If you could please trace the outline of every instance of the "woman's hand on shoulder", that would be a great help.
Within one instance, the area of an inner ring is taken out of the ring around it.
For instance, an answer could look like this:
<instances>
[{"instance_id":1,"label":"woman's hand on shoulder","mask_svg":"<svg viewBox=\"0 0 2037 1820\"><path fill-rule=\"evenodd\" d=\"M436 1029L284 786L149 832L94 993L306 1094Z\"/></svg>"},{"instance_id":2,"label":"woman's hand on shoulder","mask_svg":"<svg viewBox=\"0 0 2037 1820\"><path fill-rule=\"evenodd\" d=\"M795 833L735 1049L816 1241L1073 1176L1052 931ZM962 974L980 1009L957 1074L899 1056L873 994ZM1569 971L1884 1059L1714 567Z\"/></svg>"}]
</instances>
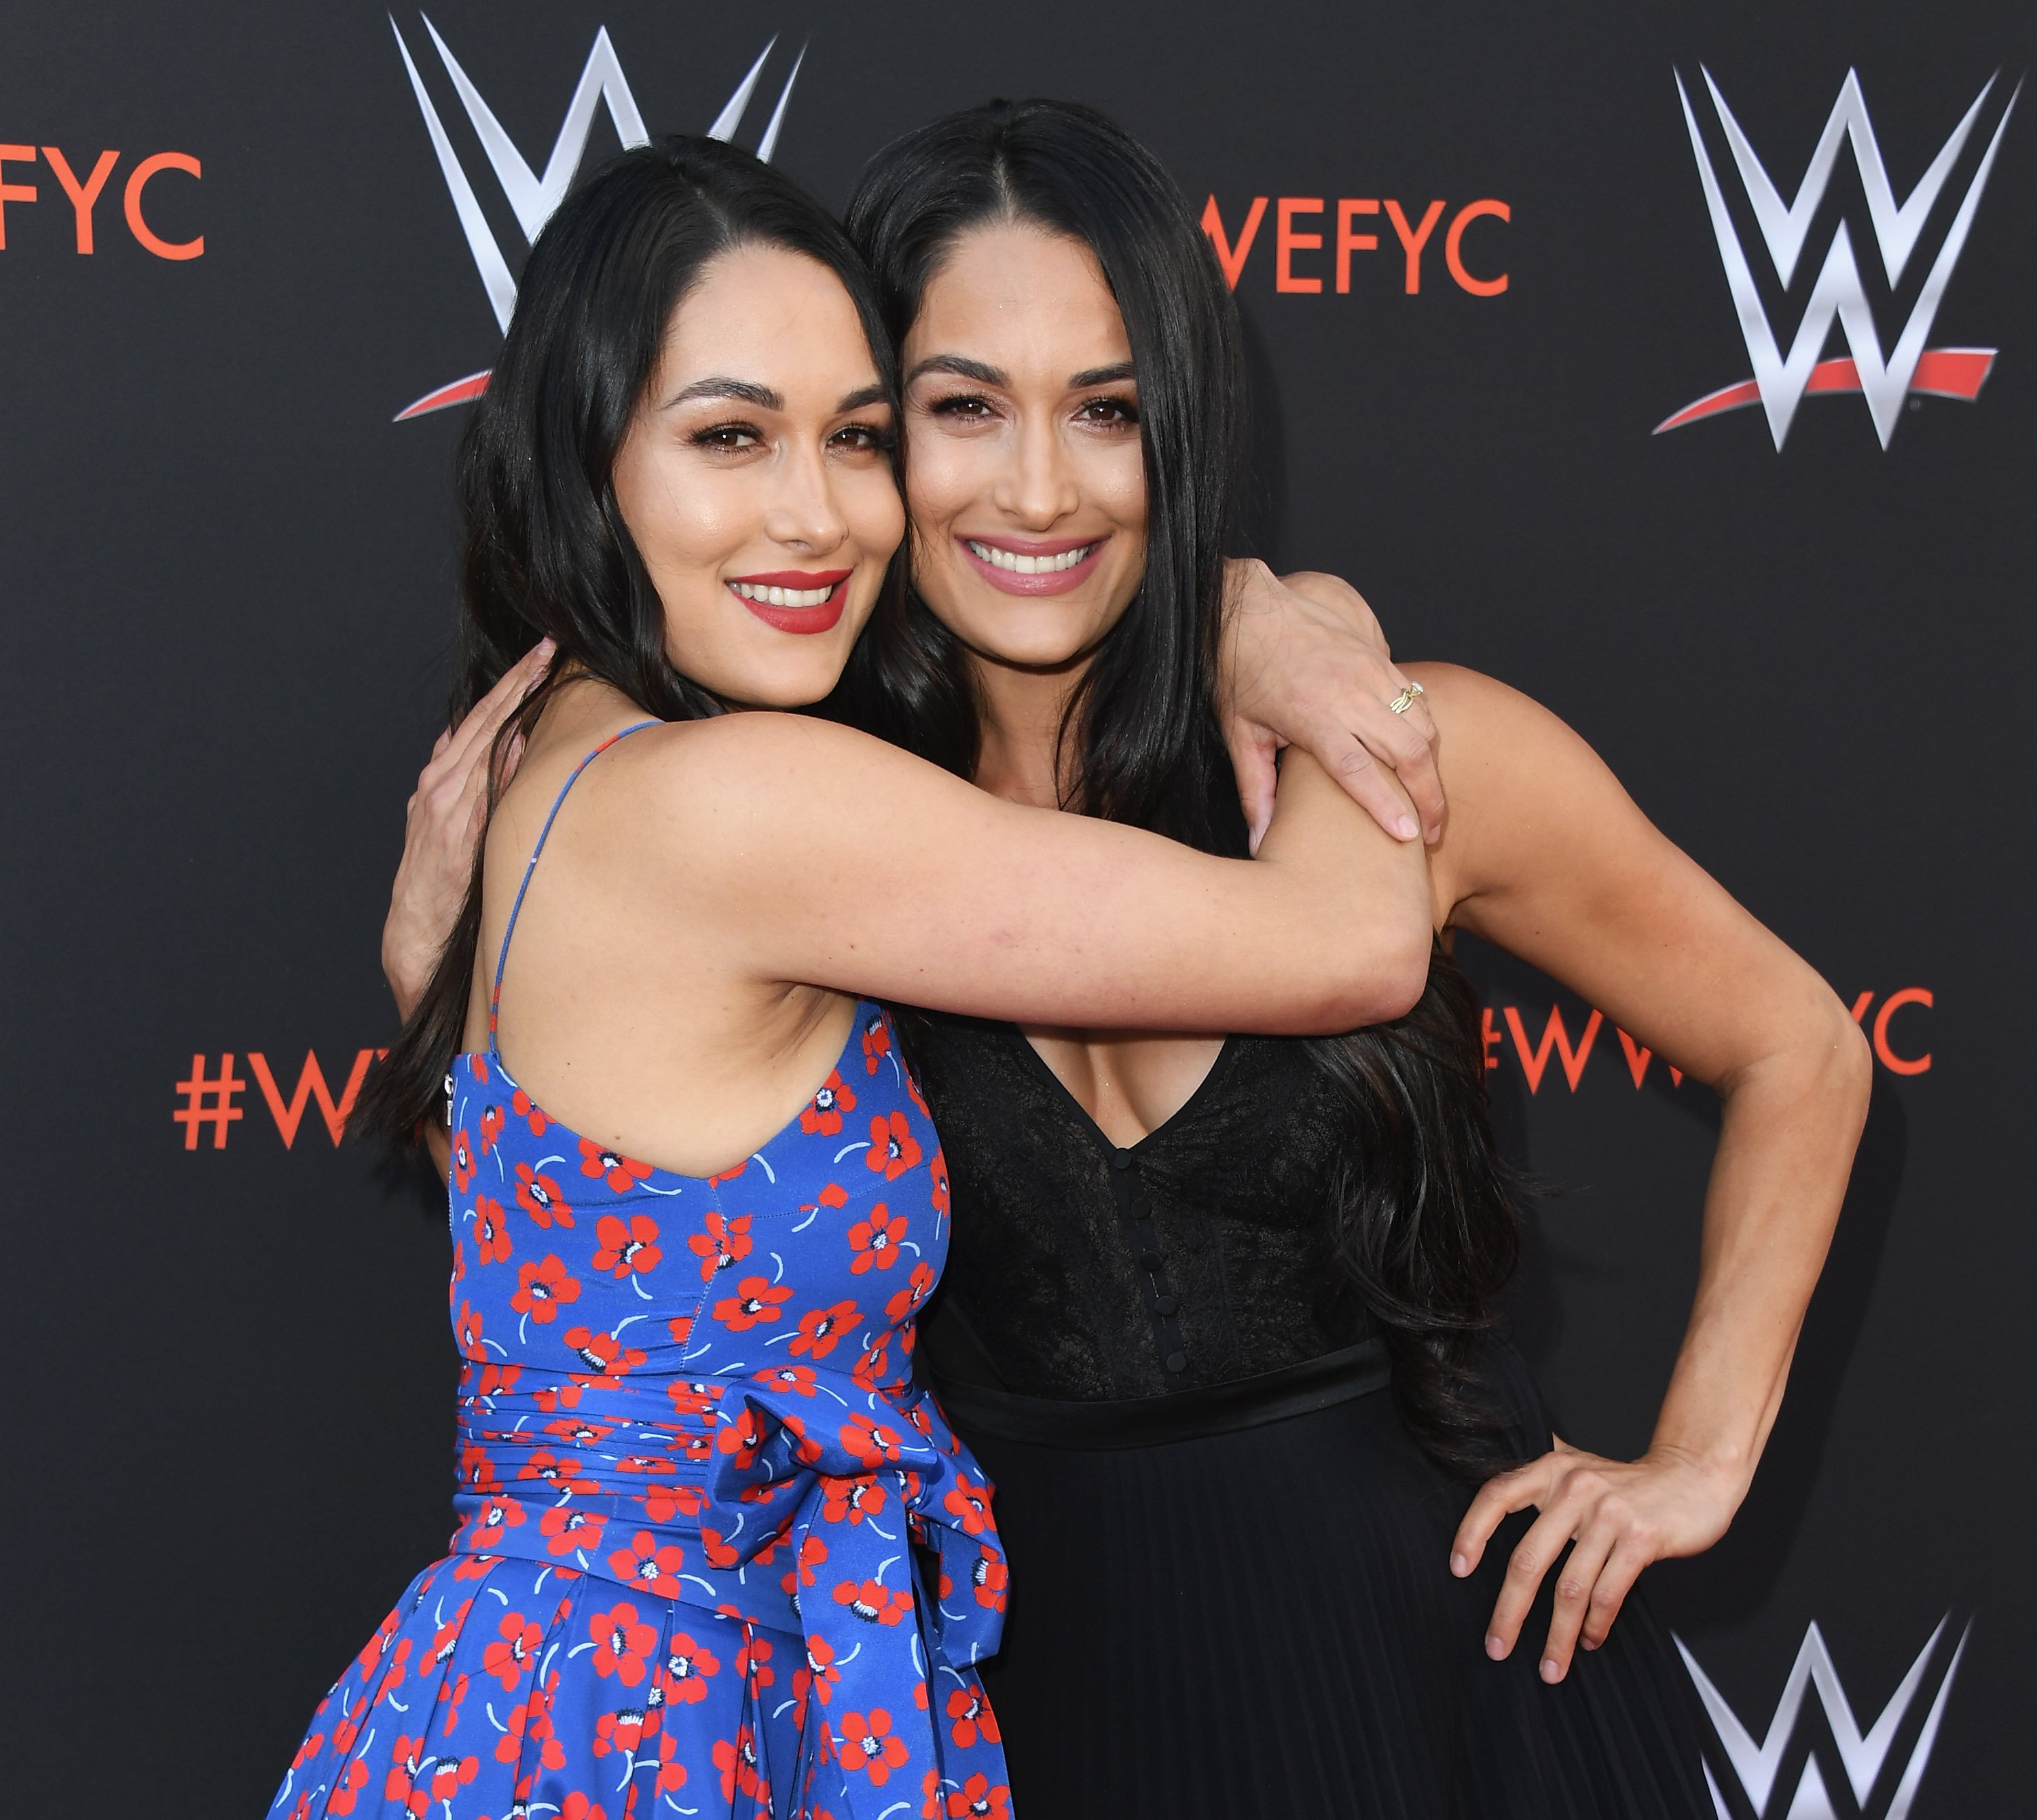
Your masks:
<instances>
[{"instance_id":1,"label":"woman's hand on shoulder","mask_svg":"<svg viewBox=\"0 0 2037 1820\"><path fill-rule=\"evenodd\" d=\"M1693 1460L1661 1448L1633 1462L1610 1459L1570 1448L1559 1440L1548 1454L1487 1481L1477 1494L1455 1534L1450 1562L1452 1573L1463 1578L1476 1570L1495 1531L1506 1516L1532 1507L1540 1513L1513 1551L1487 1633L1487 1653L1496 1660L1510 1656L1547 1574L1563 1561L1539 1674L1548 1683L1565 1678L1578 1644L1590 1651L1602 1645L1640 1573L1655 1561L1693 1555L1710 1547L1725 1534L1746 1488Z\"/></svg>"},{"instance_id":2,"label":"woman's hand on shoulder","mask_svg":"<svg viewBox=\"0 0 2037 1820\"><path fill-rule=\"evenodd\" d=\"M1336 576L1306 571L1276 578L1262 561L1235 558L1227 564L1226 630L1218 705L1255 852L1272 816L1275 791L1275 757L1283 746L1294 745L1310 753L1350 795L1396 839L1437 840L1442 832L1445 801L1433 748L1437 731L1419 697L1397 714L1388 704L1400 698L1410 678L1395 666L1377 618L1359 593Z\"/></svg>"}]
</instances>

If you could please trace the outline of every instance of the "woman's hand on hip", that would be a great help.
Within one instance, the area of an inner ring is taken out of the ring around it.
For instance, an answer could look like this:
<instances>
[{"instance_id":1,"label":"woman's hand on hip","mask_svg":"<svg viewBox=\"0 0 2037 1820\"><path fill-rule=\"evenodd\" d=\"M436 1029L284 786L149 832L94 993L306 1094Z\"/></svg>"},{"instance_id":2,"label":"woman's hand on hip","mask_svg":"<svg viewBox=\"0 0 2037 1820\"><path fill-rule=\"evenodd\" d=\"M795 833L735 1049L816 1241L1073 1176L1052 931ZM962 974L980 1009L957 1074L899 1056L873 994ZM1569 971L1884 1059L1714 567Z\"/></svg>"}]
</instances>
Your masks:
<instances>
[{"instance_id":1,"label":"woman's hand on hip","mask_svg":"<svg viewBox=\"0 0 2037 1820\"><path fill-rule=\"evenodd\" d=\"M1632 1463L1608 1459L1569 1447L1559 1440L1551 1452L1519 1468L1498 1475L1483 1486L1461 1524L1452 1546L1451 1571L1461 1577L1473 1573L1503 1518L1532 1505L1540 1513L1513 1552L1486 1637L1487 1652L1495 1660L1509 1656L1545 1576L1561 1561L1552 1620L1540 1667L1540 1678L1552 1684L1564 1678L1579 1641L1588 1651L1604 1644L1625 1599L1643 1569L1655 1561L1701 1553L1722 1537L1745 1490L1693 1459L1659 1448Z\"/></svg>"},{"instance_id":2,"label":"woman's hand on hip","mask_svg":"<svg viewBox=\"0 0 2037 1820\"><path fill-rule=\"evenodd\" d=\"M1255 851L1272 812L1277 752L1290 743L1306 750L1388 833L1404 840L1440 838L1445 803L1433 750L1437 727L1419 697L1397 714L1388 704L1402 697L1409 679L1395 666L1376 618L1358 592L1335 576L1308 572L1279 578L1257 560L1233 560L1227 563L1226 631L1218 704ZM1420 819L1419 827L1388 772L1396 774Z\"/></svg>"},{"instance_id":3,"label":"woman's hand on hip","mask_svg":"<svg viewBox=\"0 0 2037 1820\"><path fill-rule=\"evenodd\" d=\"M440 734L406 807L406 841L381 940L384 969L401 1014L406 1018L426 987L456 924L468 890L487 806L487 759L498 731L545 672L554 648L543 639L505 674L458 725ZM514 748L506 754L501 782L513 774L520 751Z\"/></svg>"}]
</instances>

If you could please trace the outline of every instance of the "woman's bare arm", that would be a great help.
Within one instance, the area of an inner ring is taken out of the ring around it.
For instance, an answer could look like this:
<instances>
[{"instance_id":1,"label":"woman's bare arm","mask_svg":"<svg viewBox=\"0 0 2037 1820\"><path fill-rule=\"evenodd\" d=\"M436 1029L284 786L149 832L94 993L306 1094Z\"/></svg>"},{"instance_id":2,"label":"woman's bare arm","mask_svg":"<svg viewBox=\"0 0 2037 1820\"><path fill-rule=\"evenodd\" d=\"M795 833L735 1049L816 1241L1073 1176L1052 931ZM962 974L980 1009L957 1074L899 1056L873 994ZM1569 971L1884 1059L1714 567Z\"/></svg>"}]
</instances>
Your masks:
<instances>
[{"instance_id":1,"label":"woman's bare arm","mask_svg":"<svg viewBox=\"0 0 2037 1820\"><path fill-rule=\"evenodd\" d=\"M1541 1580L1570 1542L1576 1542L1560 1578L1542 1674L1560 1679L1580 1634L1587 1648L1602 1642L1633 1580L1651 1560L1699 1552L1719 1539L1745 1494L1779 1405L1799 1329L1836 1222L1865 1113L1870 1069L1864 1042L1845 1008L1815 972L1648 822L1595 753L1555 717L1505 685L1453 666L1416 665L1441 730L1450 824L1436 855L1439 900L1449 922L1494 942L1562 981L1642 1043L1719 1092L1725 1116L1705 1206L1700 1278L1691 1316L1648 1454L1636 1463L1610 1462L1566 1448L1489 1482L1472 1505L1454 1543L1453 1568L1470 1572L1503 1515L1534 1505L1541 1514L1514 1551L1487 1641L1495 1656L1510 1651Z\"/></svg>"},{"instance_id":2,"label":"woman's bare arm","mask_svg":"<svg viewBox=\"0 0 2037 1820\"><path fill-rule=\"evenodd\" d=\"M1400 1015L1419 996L1428 960L1428 886L1423 848L1394 841L1301 754L1285 766L1277 812L1257 862L1223 859L1117 823L1009 803L867 735L803 716L754 713L658 731L618 753L612 787L636 796L648 901L671 906L675 935L740 978L805 984L971 1014L1056 1024L1173 1029L1322 1033Z\"/></svg>"}]
</instances>

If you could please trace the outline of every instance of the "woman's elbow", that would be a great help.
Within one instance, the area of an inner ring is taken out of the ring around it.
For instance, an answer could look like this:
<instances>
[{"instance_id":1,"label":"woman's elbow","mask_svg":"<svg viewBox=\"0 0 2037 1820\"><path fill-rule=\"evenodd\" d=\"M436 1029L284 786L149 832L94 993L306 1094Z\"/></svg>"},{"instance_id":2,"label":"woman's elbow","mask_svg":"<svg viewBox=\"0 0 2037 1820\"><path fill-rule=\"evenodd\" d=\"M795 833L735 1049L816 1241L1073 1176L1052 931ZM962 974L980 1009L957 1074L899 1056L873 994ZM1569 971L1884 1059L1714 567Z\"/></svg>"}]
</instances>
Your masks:
<instances>
[{"instance_id":1,"label":"woman's elbow","mask_svg":"<svg viewBox=\"0 0 2037 1820\"><path fill-rule=\"evenodd\" d=\"M1419 931L1408 930L1392 938L1373 939L1358 946L1354 969L1337 996L1333 1015L1336 1020L1321 1033L1334 1033L1366 1025L1392 1022L1412 1010L1426 991L1431 949L1430 931L1425 923Z\"/></svg>"}]
</instances>

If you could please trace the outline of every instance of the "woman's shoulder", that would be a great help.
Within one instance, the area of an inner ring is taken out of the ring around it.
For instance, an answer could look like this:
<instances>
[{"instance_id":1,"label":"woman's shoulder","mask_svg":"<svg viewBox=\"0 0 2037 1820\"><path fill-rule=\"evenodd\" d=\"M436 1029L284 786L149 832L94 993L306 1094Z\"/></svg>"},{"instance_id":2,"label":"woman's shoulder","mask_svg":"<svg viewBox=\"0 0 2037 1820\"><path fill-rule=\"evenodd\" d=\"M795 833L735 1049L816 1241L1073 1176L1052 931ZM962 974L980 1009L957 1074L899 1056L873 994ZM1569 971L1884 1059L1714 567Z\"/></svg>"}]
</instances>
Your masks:
<instances>
[{"instance_id":1,"label":"woman's shoulder","mask_svg":"<svg viewBox=\"0 0 2037 1820\"><path fill-rule=\"evenodd\" d=\"M1419 685L1441 738L1438 767L1449 765L1460 772L1502 762L1515 774L1545 764L1561 765L1588 749L1573 730L1556 714L1526 693L1497 678L1457 663L1419 661L1398 666Z\"/></svg>"}]
</instances>

